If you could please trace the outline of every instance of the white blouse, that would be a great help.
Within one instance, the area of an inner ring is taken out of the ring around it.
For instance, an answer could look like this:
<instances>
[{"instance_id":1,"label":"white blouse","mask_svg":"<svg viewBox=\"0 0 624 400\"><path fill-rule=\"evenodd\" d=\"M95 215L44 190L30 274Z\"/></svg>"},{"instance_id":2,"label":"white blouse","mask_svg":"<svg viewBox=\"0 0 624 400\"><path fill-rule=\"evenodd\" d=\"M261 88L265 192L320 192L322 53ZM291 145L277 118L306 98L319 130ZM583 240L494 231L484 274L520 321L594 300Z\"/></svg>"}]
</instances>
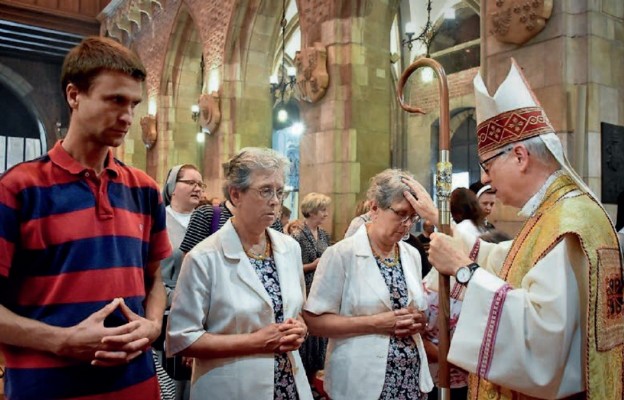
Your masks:
<instances>
[{"instance_id":1,"label":"white blouse","mask_svg":"<svg viewBox=\"0 0 624 400\"><path fill-rule=\"evenodd\" d=\"M323 254L318 265L308 299L303 309L317 315L329 313L345 316L355 316L372 315L392 310L390 294L372 253L366 231L366 227L362 225L354 235L328 248ZM333 400L377 400L382 392L386 372L388 351L390 340L389 335L374 334L343 338L329 338L325 368L325 389ZM401 262L408 291L408 303L421 311L428 309L421 279L421 262L419 252L400 240L399 245ZM432 389L433 385L421 336L418 334L413 336L419 352L421 363L419 382L421 391L428 392Z\"/></svg>"},{"instance_id":2,"label":"white blouse","mask_svg":"<svg viewBox=\"0 0 624 400\"><path fill-rule=\"evenodd\" d=\"M175 291L168 324L167 349L168 354L176 354L188 347L206 333L219 334L241 334L254 332L275 322L275 317L271 300L244 251L240 240L229 220L220 230L201 242L190 251L185 258ZM246 399L273 400L274 393L274 354L256 354L255 355L208 359L194 359L191 387L191 398L218 400ZM295 318L300 315L305 297L305 286L299 245L295 240L272 229L268 229L282 294L284 319ZM311 390L298 351L288 352L300 400L312 400Z\"/></svg>"}]
</instances>

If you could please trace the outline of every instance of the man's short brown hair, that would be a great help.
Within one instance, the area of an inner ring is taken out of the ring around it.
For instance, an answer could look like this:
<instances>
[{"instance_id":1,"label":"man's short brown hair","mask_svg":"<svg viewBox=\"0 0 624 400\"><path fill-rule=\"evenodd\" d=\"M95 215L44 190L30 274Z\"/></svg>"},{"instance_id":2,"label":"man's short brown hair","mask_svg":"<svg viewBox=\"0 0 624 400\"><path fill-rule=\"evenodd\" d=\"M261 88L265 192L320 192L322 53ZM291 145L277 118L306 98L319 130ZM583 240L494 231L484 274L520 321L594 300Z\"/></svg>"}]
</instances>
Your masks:
<instances>
[{"instance_id":1,"label":"man's short brown hair","mask_svg":"<svg viewBox=\"0 0 624 400\"><path fill-rule=\"evenodd\" d=\"M62 68L61 78L62 90L64 94L68 84L72 83L81 91L88 92L93 80L101 71L106 70L121 72L126 74L139 81L144 81L146 77L146 70L138 56L135 52L125 47L121 44L109 38L93 36L86 38L69 52L65 58Z\"/></svg>"}]
</instances>

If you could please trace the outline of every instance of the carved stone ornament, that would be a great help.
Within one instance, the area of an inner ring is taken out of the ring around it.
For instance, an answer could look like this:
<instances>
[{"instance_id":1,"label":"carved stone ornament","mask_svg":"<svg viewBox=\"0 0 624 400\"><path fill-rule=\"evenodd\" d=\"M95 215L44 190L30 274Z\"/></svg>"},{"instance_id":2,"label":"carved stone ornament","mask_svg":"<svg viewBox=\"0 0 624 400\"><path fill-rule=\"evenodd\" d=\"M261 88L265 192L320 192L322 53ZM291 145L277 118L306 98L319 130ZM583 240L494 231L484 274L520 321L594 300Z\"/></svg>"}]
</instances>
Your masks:
<instances>
[{"instance_id":1,"label":"carved stone ornament","mask_svg":"<svg viewBox=\"0 0 624 400\"><path fill-rule=\"evenodd\" d=\"M327 49L319 42L315 42L313 47L306 48L296 52L295 60L295 64L297 68L297 84L299 91L300 99L311 103L315 103L323 97L326 92L329 82L329 76L327 70Z\"/></svg>"},{"instance_id":2,"label":"carved stone ornament","mask_svg":"<svg viewBox=\"0 0 624 400\"><path fill-rule=\"evenodd\" d=\"M141 118L140 123L142 134L142 139L147 149L151 149L157 141L157 121L155 116L151 115L148 115Z\"/></svg>"},{"instance_id":3,"label":"carved stone ornament","mask_svg":"<svg viewBox=\"0 0 624 400\"><path fill-rule=\"evenodd\" d=\"M213 134L218 128L221 119L221 115L218 92L213 92L210 94L203 93L199 99L199 104L200 112L199 123L205 133Z\"/></svg>"},{"instance_id":4,"label":"carved stone ornament","mask_svg":"<svg viewBox=\"0 0 624 400\"><path fill-rule=\"evenodd\" d=\"M108 36L112 37L123 43L125 31L129 38L141 28L142 20L142 15L145 14L148 20L151 22L156 11L164 9L160 0L116 0L109 3L97 17L103 26Z\"/></svg>"},{"instance_id":5,"label":"carved stone ornament","mask_svg":"<svg viewBox=\"0 0 624 400\"><path fill-rule=\"evenodd\" d=\"M494 0L489 3L494 5L494 11L489 13L490 32L500 41L506 43L511 43L520 45L525 43L541 32L551 15L553 6L553 0Z\"/></svg>"}]
</instances>

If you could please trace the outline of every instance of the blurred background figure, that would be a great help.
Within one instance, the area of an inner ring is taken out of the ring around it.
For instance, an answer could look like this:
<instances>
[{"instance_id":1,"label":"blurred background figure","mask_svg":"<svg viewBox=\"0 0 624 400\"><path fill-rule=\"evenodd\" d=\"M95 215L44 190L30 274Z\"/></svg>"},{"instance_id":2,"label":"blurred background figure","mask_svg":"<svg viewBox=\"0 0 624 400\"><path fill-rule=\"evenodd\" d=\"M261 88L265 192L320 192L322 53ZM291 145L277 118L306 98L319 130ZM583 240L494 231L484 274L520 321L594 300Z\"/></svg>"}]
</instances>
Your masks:
<instances>
[{"instance_id":1,"label":"blurred background figure","mask_svg":"<svg viewBox=\"0 0 624 400\"><path fill-rule=\"evenodd\" d=\"M167 295L167 304L163 324L163 332L158 343L154 343L156 349L163 351L162 344L165 337L166 325L174 289L179 275L184 254L180 251L179 247L185 235L192 212L200 203L205 188L200 171L192 164L175 165L169 171L163 189L163 200L166 207L166 224L168 236L173 248L173 252L171 256L161 262L161 271ZM175 400L189 399L190 391L190 382L186 380L175 380ZM159 351L159 363L164 364L163 354ZM161 392L166 393L166 387L164 383L161 386ZM166 382L163 377L159 376L159 382Z\"/></svg>"},{"instance_id":2,"label":"blurred background figure","mask_svg":"<svg viewBox=\"0 0 624 400\"><path fill-rule=\"evenodd\" d=\"M323 255L305 307L304 316L313 334L329 337L328 354L325 370L325 389L333 400L426 399L433 385L430 375L420 333L424 331L426 319L424 312L427 306L421 279L421 258L417 251L402 240L419 217L403 195L410 188L404 183L412 177L407 172L389 168L373 177L368 192L370 203L371 222L359 227L355 234L330 247Z\"/></svg>"},{"instance_id":3,"label":"blurred background figure","mask_svg":"<svg viewBox=\"0 0 624 400\"><path fill-rule=\"evenodd\" d=\"M288 224L284 229L284 233L285 233L293 237L298 236L303 228L305 226L304 225L303 221L299 220L291 220Z\"/></svg>"},{"instance_id":4,"label":"blurred background figure","mask_svg":"<svg viewBox=\"0 0 624 400\"><path fill-rule=\"evenodd\" d=\"M362 225L371 221L371 216L369 212L370 208L370 201L367 199L359 202L356 207L355 216L352 220L345 234L344 238L352 236L358 229Z\"/></svg>"},{"instance_id":5,"label":"blurred background figure","mask_svg":"<svg viewBox=\"0 0 624 400\"><path fill-rule=\"evenodd\" d=\"M309 292L321 254L330 246L330 237L326 231L321 228L321 224L326 221L331 200L328 196L318 193L309 193L301 200L301 212L304 218L302 228L294 237L301 246L301 254L305 276L306 290L306 296ZM315 336L309 336L300 349L301 355L308 379L312 383L317 372L323 369L324 364L327 339Z\"/></svg>"},{"instance_id":6,"label":"blurred background figure","mask_svg":"<svg viewBox=\"0 0 624 400\"><path fill-rule=\"evenodd\" d=\"M287 207L283 205L281 207L280 218L280 222L282 226L282 227L286 227L288 224L290 220L291 214L291 210Z\"/></svg>"},{"instance_id":7,"label":"blurred background figure","mask_svg":"<svg viewBox=\"0 0 624 400\"><path fill-rule=\"evenodd\" d=\"M478 202L475 193L468 189L459 187L455 189L451 194L450 201L450 209L452 218L456 224L453 229L469 235L475 238L486 232L485 223L485 214Z\"/></svg>"},{"instance_id":8,"label":"blurred background figure","mask_svg":"<svg viewBox=\"0 0 624 400\"><path fill-rule=\"evenodd\" d=\"M293 239L269 227L273 224L283 197L285 171L289 161L270 149L244 148L224 166L224 193L236 210L236 215L227 221L223 227L193 248L185 257L174 295L167 333L167 353L193 357L191 399L230 400L256 399L260 400L289 399L311 400L312 396L298 350L307 333L307 328L300 314L303 306L305 287L300 247Z\"/></svg>"},{"instance_id":9,"label":"blurred background figure","mask_svg":"<svg viewBox=\"0 0 624 400\"><path fill-rule=\"evenodd\" d=\"M428 220L424 220L422 226L423 232L417 237L418 241L422 244L427 254L428 253L431 239L430 236L435 230L435 224Z\"/></svg>"},{"instance_id":10,"label":"blurred background figure","mask_svg":"<svg viewBox=\"0 0 624 400\"><path fill-rule=\"evenodd\" d=\"M490 184L484 185L482 182L478 181L470 185L469 189L474 192L477 198L479 204L485 215L484 223L486 230L495 229L494 225L488 220L494 209L496 201L496 192Z\"/></svg>"},{"instance_id":11,"label":"blurred background figure","mask_svg":"<svg viewBox=\"0 0 624 400\"><path fill-rule=\"evenodd\" d=\"M198 169L192 164L176 165L169 170L163 190L163 200L166 207L166 220L167 232L173 248L173 255L161 262L161 270L168 297L167 307L169 307L182 262L183 254L179 249L181 243L184 238L193 211L199 204L206 185L203 183L202 176Z\"/></svg>"}]
</instances>

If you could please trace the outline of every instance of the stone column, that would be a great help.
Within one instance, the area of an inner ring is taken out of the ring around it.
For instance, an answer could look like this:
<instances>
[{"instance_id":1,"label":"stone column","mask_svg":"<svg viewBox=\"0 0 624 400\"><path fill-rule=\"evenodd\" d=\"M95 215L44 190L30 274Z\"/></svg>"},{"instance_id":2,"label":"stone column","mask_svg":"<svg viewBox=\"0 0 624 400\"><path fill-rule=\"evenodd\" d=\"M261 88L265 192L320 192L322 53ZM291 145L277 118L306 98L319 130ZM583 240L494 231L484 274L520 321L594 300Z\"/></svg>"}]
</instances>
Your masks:
<instances>
[{"instance_id":1,"label":"stone column","mask_svg":"<svg viewBox=\"0 0 624 400\"><path fill-rule=\"evenodd\" d=\"M574 161L574 143L584 143L585 165L579 172L599 198L601 194L601 146L600 122L622 125L624 121L624 70L622 66L624 62L624 3L620 0L604 0L597 2L586 0L571 0L565 1L553 0L552 15L542 32L522 46L503 44L490 35L487 39L486 58L488 74L487 80L489 88L496 88L504 78L509 66L508 57L514 57L523 68L525 75L563 143L569 158ZM577 126L578 105L577 97L580 85L587 88L585 126ZM495 0L488 0L488 10L495 10Z\"/></svg>"},{"instance_id":2,"label":"stone column","mask_svg":"<svg viewBox=\"0 0 624 400\"><path fill-rule=\"evenodd\" d=\"M300 197L312 191L332 196L332 235L335 240L341 239L354 213L356 202L365 196L370 178L390 165L391 93L388 89L388 82L391 78L389 53L391 18L397 10L386 1L350 1L336 2L298 1L301 17L302 47L308 47L318 40L327 48L328 56L329 87L324 97L315 104L302 104L301 110L306 129L301 141Z\"/></svg>"}]
</instances>

